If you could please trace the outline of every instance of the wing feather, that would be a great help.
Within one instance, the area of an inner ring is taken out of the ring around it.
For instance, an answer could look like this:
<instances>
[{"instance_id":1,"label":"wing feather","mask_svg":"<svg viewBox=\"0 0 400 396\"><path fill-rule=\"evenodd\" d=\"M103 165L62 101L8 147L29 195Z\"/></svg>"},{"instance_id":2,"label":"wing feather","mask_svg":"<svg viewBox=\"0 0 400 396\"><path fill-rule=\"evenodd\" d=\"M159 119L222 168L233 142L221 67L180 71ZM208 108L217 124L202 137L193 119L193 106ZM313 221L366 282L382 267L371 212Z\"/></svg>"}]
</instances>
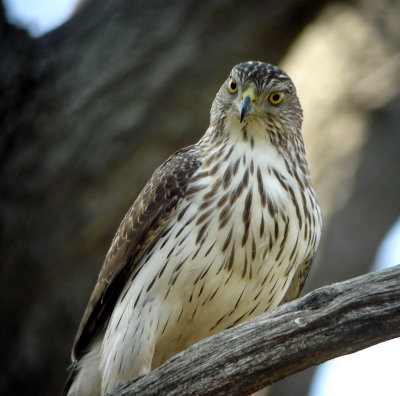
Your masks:
<instances>
[{"instance_id":1,"label":"wing feather","mask_svg":"<svg viewBox=\"0 0 400 396\"><path fill-rule=\"evenodd\" d=\"M165 227L179 201L184 197L186 189L193 174L201 165L199 149L194 146L190 146L178 151L173 155L156 170L122 221L106 256L96 284L84 314L77 333L72 351L72 357L75 362L85 353L93 340L106 324L112 312L123 287L142 255L151 244L155 242Z\"/></svg>"}]
</instances>

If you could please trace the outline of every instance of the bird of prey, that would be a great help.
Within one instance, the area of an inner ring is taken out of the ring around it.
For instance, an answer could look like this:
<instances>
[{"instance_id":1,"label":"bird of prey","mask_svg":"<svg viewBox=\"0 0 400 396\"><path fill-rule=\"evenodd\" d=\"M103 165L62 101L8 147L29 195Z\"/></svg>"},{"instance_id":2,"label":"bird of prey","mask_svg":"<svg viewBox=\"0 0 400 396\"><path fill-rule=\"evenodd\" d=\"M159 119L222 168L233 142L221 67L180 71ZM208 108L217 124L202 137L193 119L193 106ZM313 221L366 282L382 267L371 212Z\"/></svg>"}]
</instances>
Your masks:
<instances>
[{"instance_id":1,"label":"bird of prey","mask_svg":"<svg viewBox=\"0 0 400 396\"><path fill-rule=\"evenodd\" d=\"M118 384L149 372L177 353L200 340L274 308L298 296L317 251L321 230L321 214L310 180L310 173L301 133L302 109L293 83L286 73L277 67L258 61L249 61L235 66L217 94L211 108L210 125L199 142L176 152L156 170L124 218L112 242L79 328L72 351L73 366L63 394L71 395L102 395L113 391Z\"/></svg>"}]
</instances>

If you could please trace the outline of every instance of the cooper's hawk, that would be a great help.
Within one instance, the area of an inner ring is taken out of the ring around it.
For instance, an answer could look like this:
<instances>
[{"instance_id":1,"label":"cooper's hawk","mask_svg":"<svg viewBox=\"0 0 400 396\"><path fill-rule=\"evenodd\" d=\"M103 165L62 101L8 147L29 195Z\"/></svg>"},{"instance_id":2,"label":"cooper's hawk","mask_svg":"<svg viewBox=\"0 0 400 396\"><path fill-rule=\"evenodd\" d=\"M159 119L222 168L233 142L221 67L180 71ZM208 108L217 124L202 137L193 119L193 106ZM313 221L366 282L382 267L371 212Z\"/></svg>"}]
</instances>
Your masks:
<instances>
[{"instance_id":1,"label":"cooper's hawk","mask_svg":"<svg viewBox=\"0 0 400 396\"><path fill-rule=\"evenodd\" d=\"M293 82L283 71L272 65L252 61L235 66L217 94L212 106L210 126L197 144L179 150L157 169L123 220L113 240L77 334L72 353L73 369L64 392L69 395L98 395L110 392L121 382L149 372L175 354L202 339L276 307L283 302L298 297L319 244L321 225L321 215L310 181L310 174L301 134L302 111Z\"/></svg>"}]
</instances>

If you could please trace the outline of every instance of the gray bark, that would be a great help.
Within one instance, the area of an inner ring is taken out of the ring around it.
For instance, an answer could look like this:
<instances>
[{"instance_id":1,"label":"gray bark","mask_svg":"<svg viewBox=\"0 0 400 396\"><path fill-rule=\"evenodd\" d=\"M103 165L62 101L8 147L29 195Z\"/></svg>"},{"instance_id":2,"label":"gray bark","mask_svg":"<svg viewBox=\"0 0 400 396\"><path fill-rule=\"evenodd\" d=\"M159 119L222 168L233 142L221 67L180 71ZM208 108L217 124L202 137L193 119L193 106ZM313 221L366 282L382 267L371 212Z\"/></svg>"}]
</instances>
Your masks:
<instances>
[{"instance_id":1,"label":"gray bark","mask_svg":"<svg viewBox=\"0 0 400 396\"><path fill-rule=\"evenodd\" d=\"M229 330L224 331L200 342L177 355L155 370L129 384L125 384L113 393L113 396L154 395L242 395L249 394L304 369L341 355L348 354L387 340L400 336L400 265L392 268L320 288L299 299L280 307L271 313L267 313Z\"/></svg>"}]
</instances>

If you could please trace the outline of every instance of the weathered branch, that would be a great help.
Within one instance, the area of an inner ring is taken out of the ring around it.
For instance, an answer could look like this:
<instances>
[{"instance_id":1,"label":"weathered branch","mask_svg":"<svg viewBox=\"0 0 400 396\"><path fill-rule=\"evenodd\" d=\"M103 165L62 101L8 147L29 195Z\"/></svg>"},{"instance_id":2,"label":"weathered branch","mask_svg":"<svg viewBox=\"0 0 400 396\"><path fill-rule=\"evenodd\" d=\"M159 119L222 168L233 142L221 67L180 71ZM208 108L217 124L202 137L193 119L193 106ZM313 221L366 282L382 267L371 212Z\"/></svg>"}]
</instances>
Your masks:
<instances>
[{"instance_id":1,"label":"weathered branch","mask_svg":"<svg viewBox=\"0 0 400 396\"><path fill-rule=\"evenodd\" d=\"M318 289L297 300L282 306L271 313L260 316L243 324L202 341L172 358L162 366L147 375L120 387L113 396L142 395L222 394L237 395L249 394L304 369L341 355L352 353L378 343L400 336L400 265L385 270L365 275Z\"/></svg>"}]
</instances>

